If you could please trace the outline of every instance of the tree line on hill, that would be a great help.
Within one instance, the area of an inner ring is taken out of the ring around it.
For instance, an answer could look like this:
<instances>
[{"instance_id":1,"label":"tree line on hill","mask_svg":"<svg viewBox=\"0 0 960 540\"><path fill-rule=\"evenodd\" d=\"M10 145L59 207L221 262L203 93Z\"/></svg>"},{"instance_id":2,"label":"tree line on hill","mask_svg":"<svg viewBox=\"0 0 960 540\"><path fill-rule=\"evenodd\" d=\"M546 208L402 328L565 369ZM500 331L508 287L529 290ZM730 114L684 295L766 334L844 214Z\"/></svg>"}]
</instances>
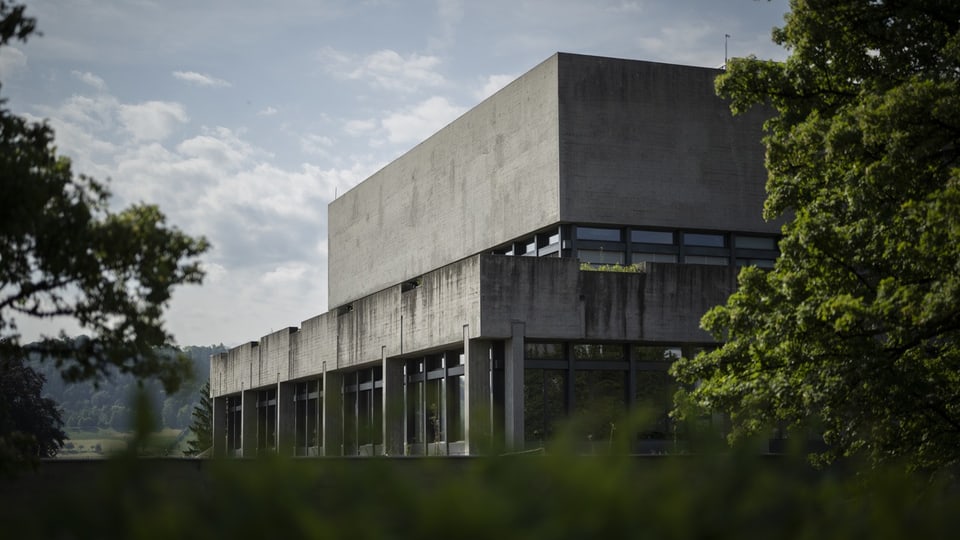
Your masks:
<instances>
[{"instance_id":1,"label":"tree line on hill","mask_svg":"<svg viewBox=\"0 0 960 540\"><path fill-rule=\"evenodd\" d=\"M188 346L175 350L163 351L167 354L181 353L189 358L193 377L184 381L175 393L165 392L162 382L155 379L138 379L131 374L113 373L100 381L66 382L54 362L43 362L34 355L27 364L45 378L42 394L57 403L61 410L64 428L69 431L78 430L112 429L118 431L130 431L134 416L133 397L138 388L142 387L153 409L153 415L159 427L184 429L190 426L194 409L201 399L201 389L209 379L209 355L225 351L223 344L206 346Z\"/></svg>"}]
</instances>

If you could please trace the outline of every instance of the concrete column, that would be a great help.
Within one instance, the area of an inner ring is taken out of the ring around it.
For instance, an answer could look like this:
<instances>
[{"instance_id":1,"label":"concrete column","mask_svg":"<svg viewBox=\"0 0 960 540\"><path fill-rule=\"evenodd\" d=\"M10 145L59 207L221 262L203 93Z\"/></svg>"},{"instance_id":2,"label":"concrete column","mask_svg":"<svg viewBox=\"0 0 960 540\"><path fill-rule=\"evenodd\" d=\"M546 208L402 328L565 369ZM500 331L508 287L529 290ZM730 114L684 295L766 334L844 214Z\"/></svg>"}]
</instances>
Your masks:
<instances>
[{"instance_id":1,"label":"concrete column","mask_svg":"<svg viewBox=\"0 0 960 540\"><path fill-rule=\"evenodd\" d=\"M505 347L504 386L505 442L508 450L517 451L524 449L524 360L525 356L524 343L525 323L515 320L511 324L511 338L507 340Z\"/></svg>"},{"instance_id":2,"label":"concrete column","mask_svg":"<svg viewBox=\"0 0 960 540\"><path fill-rule=\"evenodd\" d=\"M212 453L214 457L222 457L226 456L227 442L226 426L227 427L226 397L221 396L213 398L212 429L212 440L213 446Z\"/></svg>"},{"instance_id":3,"label":"concrete column","mask_svg":"<svg viewBox=\"0 0 960 540\"><path fill-rule=\"evenodd\" d=\"M405 434L403 359L386 360L385 351L382 355L383 385L383 439L384 454L388 456L400 456L404 455Z\"/></svg>"},{"instance_id":4,"label":"concrete column","mask_svg":"<svg viewBox=\"0 0 960 540\"><path fill-rule=\"evenodd\" d=\"M257 431L258 427L257 402L257 390L244 390L242 394L241 419L242 424L241 435L241 450L240 455L243 457L253 457L257 455Z\"/></svg>"},{"instance_id":5,"label":"concrete column","mask_svg":"<svg viewBox=\"0 0 960 540\"><path fill-rule=\"evenodd\" d=\"M323 396L323 413L324 417L323 428L323 451L325 456L342 456L343 431L342 388L343 375L339 372L327 371L324 365L324 372L323 383L324 387Z\"/></svg>"},{"instance_id":6,"label":"concrete column","mask_svg":"<svg viewBox=\"0 0 960 540\"><path fill-rule=\"evenodd\" d=\"M293 456L295 453L295 443L296 411L294 397L296 384L292 382L283 382L278 384L277 401L277 454L283 456Z\"/></svg>"},{"instance_id":7,"label":"concrete column","mask_svg":"<svg viewBox=\"0 0 960 540\"><path fill-rule=\"evenodd\" d=\"M467 455L477 455L490 451L492 438L490 370L490 342L485 340L469 339L469 326L464 325L464 387L465 451Z\"/></svg>"}]
</instances>

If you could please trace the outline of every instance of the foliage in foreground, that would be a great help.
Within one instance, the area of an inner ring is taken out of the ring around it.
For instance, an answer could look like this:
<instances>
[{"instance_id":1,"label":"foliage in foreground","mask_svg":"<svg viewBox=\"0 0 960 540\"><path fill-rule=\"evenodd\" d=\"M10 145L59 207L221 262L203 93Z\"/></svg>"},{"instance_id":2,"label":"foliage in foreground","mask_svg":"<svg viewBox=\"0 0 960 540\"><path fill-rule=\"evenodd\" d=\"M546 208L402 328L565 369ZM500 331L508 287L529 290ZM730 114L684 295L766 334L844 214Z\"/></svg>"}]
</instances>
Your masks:
<instances>
[{"instance_id":1,"label":"foliage in foreground","mask_svg":"<svg viewBox=\"0 0 960 540\"><path fill-rule=\"evenodd\" d=\"M952 466L960 462L960 2L937 0L902 2L867 0L793 0L785 27L774 31L774 40L791 51L785 63L748 58L732 60L717 81L718 94L730 99L734 113L756 106L772 107L776 114L766 123L767 185L766 218L786 217L779 261L770 273L748 267L739 274L739 291L704 317L701 324L725 345L714 351L675 363L673 374L693 388L687 398L705 409L730 413L734 438L764 432L773 426L814 424L829 445L826 459L862 454L876 463L895 462L926 470Z\"/></svg>"},{"instance_id":2,"label":"foliage in foreground","mask_svg":"<svg viewBox=\"0 0 960 540\"><path fill-rule=\"evenodd\" d=\"M100 537L115 538L519 538L764 538L941 538L954 533L960 525L959 493L946 484L922 482L903 473L879 469L866 478L836 471L814 472L803 460L736 454L639 458L635 457L555 455L478 458L395 459L141 460L123 457L108 462L50 463L35 477L23 477L18 484L0 484L0 517L6 534L18 538Z\"/></svg>"}]
</instances>

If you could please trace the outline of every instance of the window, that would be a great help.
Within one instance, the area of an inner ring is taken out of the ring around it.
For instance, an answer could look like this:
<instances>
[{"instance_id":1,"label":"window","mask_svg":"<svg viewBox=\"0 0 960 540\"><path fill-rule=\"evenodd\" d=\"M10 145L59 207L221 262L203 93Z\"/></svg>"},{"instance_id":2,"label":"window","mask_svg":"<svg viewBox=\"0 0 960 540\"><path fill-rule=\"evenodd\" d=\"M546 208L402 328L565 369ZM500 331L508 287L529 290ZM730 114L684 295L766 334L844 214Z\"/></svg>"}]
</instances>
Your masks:
<instances>
[{"instance_id":1,"label":"window","mask_svg":"<svg viewBox=\"0 0 960 540\"><path fill-rule=\"evenodd\" d=\"M559 360L564 359L564 347L562 343L545 343L527 342L525 345L525 359L532 359Z\"/></svg>"},{"instance_id":2,"label":"window","mask_svg":"<svg viewBox=\"0 0 960 540\"><path fill-rule=\"evenodd\" d=\"M607 449L616 432L616 428L626 409L626 388L627 372L608 370L577 370L574 376L573 416L578 420L573 424L581 441L590 444L603 444Z\"/></svg>"},{"instance_id":3,"label":"window","mask_svg":"<svg viewBox=\"0 0 960 540\"><path fill-rule=\"evenodd\" d=\"M226 412L227 416L226 420L227 450L232 454L237 454L242 448L242 398L239 396L230 396L226 398Z\"/></svg>"},{"instance_id":4,"label":"window","mask_svg":"<svg viewBox=\"0 0 960 540\"><path fill-rule=\"evenodd\" d=\"M432 455L436 452L445 453L444 447L436 443L447 443L464 440L465 414L464 397L465 399L463 353L461 349L407 361L405 375L406 379L405 392L407 419L407 436L408 450L411 454Z\"/></svg>"},{"instance_id":5,"label":"window","mask_svg":"<svg viewBox=\"0 0 960 540\"><path fill-rule=\"evenodd\" d=\"M525 241L525 249L524 254L532 256L536 256L537 252L537 247L536 238Z\"/></svg>"},{"instance_id":6,"label":"window","mask_svg":"<svg viewBox=\"0 0 960 540\"><path fill-rule=\"evenodd\" d=\"M295 404L295 452L297 456L317 455L320 442L320 425L322 418L320 411L320 383L319 379L296 383L294 396Z\"/></svg>"},{"instance_id":7,"label":"window","mask_svg":"<svg viewBox=\"0 0 960 540\"><path fill-rule=\"evenodd\" d=\"M530 369L524 369L524 436L527 446L533 447L542 446L553 437L558 425L566 416L567 407L566 398L567 374L566 370Z\"/></svg>"},{"instance_id":8,"label":"window","mask_svg":"<svg viewBox=\"0 0 960 540\"><path fill-rule=\"evenodd\" d=\"M582 262L597 265L620 265L624 264L624 253L620 251L592 250L577 250L577 258Z\"/></svg>"},{"instance_id":9,"label":"window","mask_svg":"<svg viewBox=\"0 0 960 540\"><path fill-rule=\"evenodd\" d=\"M578 240L604 241L619 242L621 241L621 233L620 229L606 228L582 227L576 227L576 236Z\"/></svg>"},{"instance_id":10,"label":"window","mask_svg":"<svg viewBox=\"0 0 960 540\"><path fill-rule=\"evenodd\" d=\"M277 414L277 388L262 390L257 393L257 447L258 451L262 451L275 450L276 446Z\"/></svg>"},{"instance_id":11,"label":"window","mask_svg":"<svg viewBox=\"0 0 960 540\"><path fill-rule=\"evenodd\" d=\"M631 241L637 243L659 244L670 245L674 244L674 233L671 231L635 230L630 231Z\"/></svg>"},{"instance_id":12,"label":"window","mask_svg":"<svg viewBox=\"0 0 960 540\"><path fill-rule=\"evenodd\" d=\"M741 235L735 235L735 248L742 249L773 250L777 250L776 240L772 237L745 236Z\"/></svg>"},{"instance_id":13,"label":"window","mask_svg":"<svg viewBox=\"0 0 960 540\"><path fill-rule=\"evenodd\" d=\"M638 407L645 408L651 415L650 423L639 433L640 440L667 440L673 438L675 429L669 414L673 406L673 396L678 388L677 384L667 371L672 362L681 356L681 348L676 346L654 346L638 345L633 348L633 354L636 361L635 399Z\"/></svg>"},{"instance_id":14,"label":"window","mask_svg":"<svg viewBox=\"0 0 960 540\"><path fill-rule=\"evenodd\" d=\"M587 361L591 360L598 361L620 361L624 360L624 347L620 344L575 344L572 346L574 359L580 361Z\"/></svg>"},{"instance_id":15,"label":"window","mask_svg":"<svg viewBox=\"0 0 960 540\"><path fill-rule=\"evenodd\" d=\"M720 234L690 233L683 233L683 241L685 245L692 246L717 247L725 247L725 242L724 235Z\"/></svg>"}]
</instances>

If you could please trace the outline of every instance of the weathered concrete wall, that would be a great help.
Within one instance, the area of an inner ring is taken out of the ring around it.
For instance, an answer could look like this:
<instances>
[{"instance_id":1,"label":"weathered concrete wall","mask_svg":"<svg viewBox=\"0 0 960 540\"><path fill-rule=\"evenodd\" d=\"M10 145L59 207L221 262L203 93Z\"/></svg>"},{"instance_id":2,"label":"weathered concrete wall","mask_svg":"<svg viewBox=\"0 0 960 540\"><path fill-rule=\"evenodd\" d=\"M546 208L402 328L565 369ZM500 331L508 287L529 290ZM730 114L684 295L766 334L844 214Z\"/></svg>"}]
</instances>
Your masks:
<instances>
[{"instance_id":1,"label":"weathered concrete wall","mask_svg":"<svg viewBox=\"0 0 960 540\"><path fill-rule=\"evenodd\" d=\"M510 338L512 321L524 322L526 338L532 339L653 341L668 342L712 342L708 334L699 329L699 319L712 306L723 302L732 291L733 275L728 267L647 263L643 272L632 273L580 271L577 260L481 255L481 332L484 338Z\"/></svg>"},{"instance_id":2,"label":"weathered concrete wall","mask_svg":"<svg viewBox=\"0 0 960 540\"><path fill-rule=\"evenodd\" d=\"M257 342L250 342L233 348L226 353L212 355L210 379L211 385L211 395L218 396L233 394L249 388L254 384L259 386L259 347Z\"/></svg>"},{"instance_id":3,"label":"weathered concrete wall","mask_svg":"<svg viewBox=\"0 0 960 540\"><path fill-rule=\"evenodd\" d=\"M425 274L416 288L402 292L398 285L351 303L349 309L329 312L303 322L299 331L290 327L211 358L212 394L218 396L322 374L325 361L327 372L380 364L386 358L460 346L464 343L464 324L469 326L472 339L509 339L515 322L523 323L526 339L668 342L672 343L711 342L710 336L699 328L699 319L710 307L723 303L733 289L734 273L729 267L646 263L640 273L580 271L578 261L572 259L513 257L481 254Z\"/></svg>"},{"instance_id":4,"label":"weathered concrete wall","mask_svg":"<svg viewBox=\"0 0 960 540\"><path fill-rule=\"evenodd\" d=\"M644 290L641 339L649 341L684 343L713 341L709 334L698 327L703 314L714 306L726 303L727 297L735 291L735 269L724 266L685 265L646 263L646 285Z\"/></svg>"},{"instance_id":5,"label":"weathered concrete wall","mask_svg":"<svg viewBox=\"0 0 960 540\"><path fill-rule=\"evenodd\" d=\"M507 257L484 255L482 259L482 333L485 337L510 338L512 320L524 322L526 338L576 340L639 340L643 333L641 326L644 300L645 273L584 272L579 269L579 262L573 259Z\"/></svg>"},{"instance_id":6,"label":"weathered concrete wall","mask_svg":"<svg viewBox=\"0 0 960 540\"><path fill-rule=\"evenodd\" d=\"M230 350L227 354L211 356L212 395L217 396L322 374L325 361L328 372L381 363L384 357L395 358L406 352L463 345L463 325L479 328L479 305L480 301L479 258L473 257L462 262L444 267L424 275L416 288L403 292L401 285L391 287L353 302L343 309L325 313L302 322L301 329L287 328Z\"/></svg>"},{"instance_id":7,"label":"weathered concrete wall","mask_svg":"<svg viewBox=\"0 0 960 540\"><path fill-rule=\"evenodd\" d=\"M302 322L300 330L297 334L296 354L292 357L290 379L296 379L317 375L322 370L323 362L327 362L327 369L337 369L336 346L336 312L327 312Z\"/></svg>"},{"instance_id":8,"label":"weathered concrete wall","mask_svg":"<svg viewBox=\"0 0 960 540\"><path fill-rule=\"evenodd\" d=\"M401 312L403 319L403 353L447 346L463 346L463 326L468 325L472 328L480 328L480 257L472 257L461 262L443 267L424 276L419 287L402 293L401 298ZM388 351L388 356L399 355L398 351Z\"/></svg>"},{"instance_id":9,"label":"weathered concrete wall","mask_svg":"<svg viewBox=\"0 0 960 540\"><path fill-rule=\"evenodd\" d=\"M288 380L290 376L290 359L291 341L295 341L298 328L294 327L288 327L262 337L259 342L260 361L259 366L259 381L263 384L275 384L282 380Z\"/></svg>"},{"instance_id":10,"label":"weathered concrete wall","mask_svg":"<svg viewBox=\"0 0 960 540\"><path fill-rule=\"evenodd\" d=\"M777 233L780 225L763 222L760 215L765 195L764 149L761 143L761 126L769 112L759 109L733 118L726 103L715 95L713 83L720 70L567 54L558 55L559 91L561 220L572 222Z\"/></svg>"},{"instance_id":11,"label":"weathered concrete wall","mask_svg":"<svg viewBox=\"0 0 960 540\"><path fill-rule=\"evenodd\" d=\"M557 222L559 218L557 96L556 57L551 57L329 205L328 305L331 309Z\"/></svg>"}]
</instances>

